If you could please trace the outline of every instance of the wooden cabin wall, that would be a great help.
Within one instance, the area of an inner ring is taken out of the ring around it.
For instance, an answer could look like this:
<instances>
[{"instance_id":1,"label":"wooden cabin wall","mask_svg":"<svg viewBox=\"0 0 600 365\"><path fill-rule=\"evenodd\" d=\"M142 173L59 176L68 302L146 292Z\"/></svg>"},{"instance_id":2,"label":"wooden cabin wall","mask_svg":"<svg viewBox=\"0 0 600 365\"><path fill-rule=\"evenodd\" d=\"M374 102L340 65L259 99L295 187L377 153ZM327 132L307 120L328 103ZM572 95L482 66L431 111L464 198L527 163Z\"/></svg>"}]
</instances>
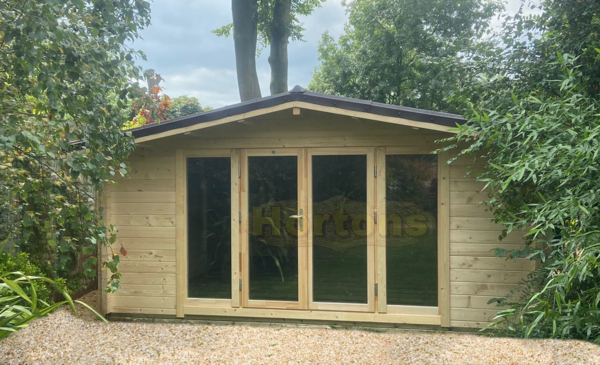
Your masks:
<instances>
[{"instance_id":1,"label":"wooden cabin wall","mask_svg":"<svg viewBox=\"0 0 600 365\"><path fill-rule=\"evenodd\" d=\"M471 163L470 159L459 159L450 165L450 285L451 327L481 328L491 322L499 308L494 304L487 304L490 299L504 296L534 269L535 263L527 259L511 260L495 257L493 250L497 248L512 249L520 249L524 247L523 232L514 231L501 241L499 239L503 226L491 222L493 215L481 202L487 199L487 193L480 191L485 187L485 183L475 181L475 176L484 169L481 164L470 169L468 167Z\"/></svg>"},{"instance_id":2,"label":"wooden cabin wall","mask_svg":"<svg viewBox=\"0 0 600 365\"><path fill-rule=\"evenodd\" d=\"M107 311L115 313L134 313L175 315L176 264L175 237L175 148L148 149L139 145L130 159L131 171L126 178L116 178L117 184L106 187L107 210L106 217L108 222L118 228L117 239L113 249L117 254L122 247L127 251L127 255L121 255L119 269L122 274L121 287L116 293L106 295L107 301Z\"/></svg>"},{"instance_id":3,"label":"wooden cabin wall","mask_svg":"<svg viewBox=\"0 0 600 365\"><path fill-rule=\"evenodd\" d=\"M119 228L114 249L119 250L121 245L127 250L119 269L123 273L122 288L116 293L107 295L105 311L115 313L137 313L176 315L176 236L175 171L176 149L225 149L303 147L384 147L388 146L405 147L407 153L426 153L439 147L436 140L446 137L444 133L305 111L299 116L292 116L291 110L251 119L139 144L130 161L132 171L127 178L117 178L118 184L106 188L106 215L108 222ZM509 261L494 257L492 250L497 247L512 248L522 247L522 239L516 231L500 243L498 239L502 228L490 222L491 214L479 203L487 197L481 190L483 184L475 181L476 167L473 175L466 175L468 160L459 160L450 166L449 200L450 204L449 236L450 244L450 327L482 327L494 317L497 308L487 304L489 299L504 295L534 268L530 261Z\"/></svg>"}]
</instances>

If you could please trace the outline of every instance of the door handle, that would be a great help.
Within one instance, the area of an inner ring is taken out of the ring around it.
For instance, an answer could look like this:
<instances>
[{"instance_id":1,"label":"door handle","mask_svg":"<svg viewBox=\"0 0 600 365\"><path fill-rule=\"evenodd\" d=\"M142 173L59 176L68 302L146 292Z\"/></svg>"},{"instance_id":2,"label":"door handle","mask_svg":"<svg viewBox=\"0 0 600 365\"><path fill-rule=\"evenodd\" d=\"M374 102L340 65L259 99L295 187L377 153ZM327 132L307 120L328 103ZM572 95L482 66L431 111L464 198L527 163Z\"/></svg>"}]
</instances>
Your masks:
<instances>
[{"instance_id":1,"label":"door handle","mask_svg":"<svg viewBox=\"0 0 600 365\"><path fill-rule=\"evenodd\" d=\"M303 220L304 216L303 213L303 209L300 209L300 214L298 215L291 215L290 218L297 219L299 219L299 227L300 231L303 231Z\"/></svg>"}]
</instances>

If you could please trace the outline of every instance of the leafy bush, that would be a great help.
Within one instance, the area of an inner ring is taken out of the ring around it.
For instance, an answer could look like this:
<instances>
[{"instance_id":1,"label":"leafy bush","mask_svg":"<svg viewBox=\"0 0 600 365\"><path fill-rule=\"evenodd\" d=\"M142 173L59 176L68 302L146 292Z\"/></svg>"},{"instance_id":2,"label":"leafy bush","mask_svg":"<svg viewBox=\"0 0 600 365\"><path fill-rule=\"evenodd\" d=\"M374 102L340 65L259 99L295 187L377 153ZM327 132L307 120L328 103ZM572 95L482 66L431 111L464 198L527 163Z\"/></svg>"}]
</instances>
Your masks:
<instances>
[{"instance_id":1,"label":"leafy bush","mask_svg":"<svg viewBox=\"0 0 600 365\"><path fill-rule=\"evenodd\" d=\"M600 210L598 206L600 194L600 101L591 97L586 87L585 76L576 64L577 58L565 55L552 65L563 73L552 88L542 88L521 96L516 89L509 96L513 106L494 110L474 111L469 125L462 126L453 141L471 144L460 153L487 158L487 170L477 178L486 182L491 191L489 205L493 208L496 222L505 224L507 234L516 229L528 229L529 244L521 250L498 250L497 255L515 258L522 257L541 261L541 267L525 284L526 296L499 299L500 304L509 305L509 309L500 312L495 328L504 323L508 332L525 337L553 337L586 339L600 343L600 312L598 306L600 299Z\"/></svg>"},{"instance_id":2,"label":"leafy bush","mask_svg":"<svg viewBox=\"0 0 600 365\"><path fill-rule=\"evenodd\" d=\"M0 302L3 306L0 310L0 339L7 337L12 333L27 326L34 319L43 317L67 303L75 313L74 303L78 303L84 306L93 312L101 319L106 322L108 322L92 308L85 303L80 301L73 301L64 288L56 282L44 277L29 276L19 272L15 272L0 276L0 292L4 292L0 298ZM51 304L39 298L35 287L44 283L51 285L61 292L65 300Z\"/></svg>"},{"instance_id":3,"label":"leafy bush","mask_svg":"<svg viewBox=\"0 0 600 365\"><path fill-rule=\"evenodd\" d=\"M30 276L41 276L43 275L40 269L29 261L29 253L19 253L14 256L0 248L0 275L4 276L6 274L12 272L21 272L25 275ZM39 299L46 302L51 302L52 294L52 290L43 282L36 281L31 284L35 290ZM7 295L4 291L0 289L0 297L4 297ZM30 287L23 289L29 294ZM62 283L63 279L59 279L57 283Z\"/></svg>"},{"instance_id":4,"label":"leafy bush","mask_svg":"<svg viewBox=\"0 0 600 365\"><path fill-rule=\"evenodd\" d=\"M150 2L143 0L130 1L112 0L93 1L89 0L38 1L6 0L0 2L0 70L0 86L0 167L1 195L11 197L10 201L0 199L0 211L11 210L11 232L15 246L30 254L29 259L52 277L68 278L78 265L78 258L83 254L87 259L83 265L87 278L96 277L97 259L95 253L100 245L110 246L111 233L102 218L96 194L118 174L127 174L126 159L134 147L134 139L120 130L124 123L123 112L139 95L140 86L132 81L141 79L140 70L134 62L144 54L131 48L141 29L150 24ZM105 266L111 270L108 290L118 289L119 274L114 264Z\"/></svg>"}]
</instances>

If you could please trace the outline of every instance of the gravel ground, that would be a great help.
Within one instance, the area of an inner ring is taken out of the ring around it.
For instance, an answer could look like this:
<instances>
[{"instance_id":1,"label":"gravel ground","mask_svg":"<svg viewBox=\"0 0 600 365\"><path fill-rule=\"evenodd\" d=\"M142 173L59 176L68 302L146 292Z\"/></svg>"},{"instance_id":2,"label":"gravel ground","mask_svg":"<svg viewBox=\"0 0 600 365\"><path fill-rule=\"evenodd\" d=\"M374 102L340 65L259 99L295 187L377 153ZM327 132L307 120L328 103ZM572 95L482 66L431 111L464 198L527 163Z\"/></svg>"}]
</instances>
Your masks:
<instances>
[{"instance_id":1,"label":"gravel ground","mask_svg":"<svg viewBox=\"0 0 600 365\"><path fill-rule=\"evenodd\" d=\"M390 332L383 333L361 330L338 330L326 328L295 328L276 326L181 324L114 322L105 325L80 307L79 318L64 308L47 317L34 321L31 325L0 342L0 364L194 364L217 363L255 364L276 363L309 364L317 363L330 364L527 364L600 364L600 347L581 341L537 340L524 340L484 337L475 335L452 333ZM90 293L82 299L93 306L97 305L97 293Z\"/></svg>"}]
</instances>

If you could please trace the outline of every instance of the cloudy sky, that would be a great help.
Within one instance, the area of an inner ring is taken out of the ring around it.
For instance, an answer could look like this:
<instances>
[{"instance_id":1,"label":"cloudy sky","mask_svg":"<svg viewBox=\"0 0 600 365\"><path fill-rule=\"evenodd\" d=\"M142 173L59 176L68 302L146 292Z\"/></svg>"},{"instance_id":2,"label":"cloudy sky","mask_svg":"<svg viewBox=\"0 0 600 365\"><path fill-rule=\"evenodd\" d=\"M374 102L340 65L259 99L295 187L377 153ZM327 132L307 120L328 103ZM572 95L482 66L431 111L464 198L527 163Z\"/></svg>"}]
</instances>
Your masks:
<instances>
[{"instance_id":1,"label":"cloudy sky","mask_svg":"<svg viewBox=\"0 0 600 365\"><path fill-rule=\"evenodd\" d=\"M146 53L148 61L139 63L146 69L153 68L165 79L161 85L165 87L165 92L172 97L183 95L196 96L203 105L215 108L239 102L235 67L233 39L215 36L210 31L231 22L231 4L229 0L155 0L152 4L152 25L142 32L142 40L136 41L135 47ZM342 34L347 17L341 0L328 0L311 15L301 19L305 30L305 42L292 42L289 47L289 78L288 83L290 88L297 84L305 86L310 82L314 68L318 65L317 52L318 43L323 32L328 31L336 39ZM257 69L263 95L268 95L270 72L267 60L268 50L264 50L257 63ZM508 11L513 12L517 10L521 0L508 0Z\"/></svg>"}]
</instances>

